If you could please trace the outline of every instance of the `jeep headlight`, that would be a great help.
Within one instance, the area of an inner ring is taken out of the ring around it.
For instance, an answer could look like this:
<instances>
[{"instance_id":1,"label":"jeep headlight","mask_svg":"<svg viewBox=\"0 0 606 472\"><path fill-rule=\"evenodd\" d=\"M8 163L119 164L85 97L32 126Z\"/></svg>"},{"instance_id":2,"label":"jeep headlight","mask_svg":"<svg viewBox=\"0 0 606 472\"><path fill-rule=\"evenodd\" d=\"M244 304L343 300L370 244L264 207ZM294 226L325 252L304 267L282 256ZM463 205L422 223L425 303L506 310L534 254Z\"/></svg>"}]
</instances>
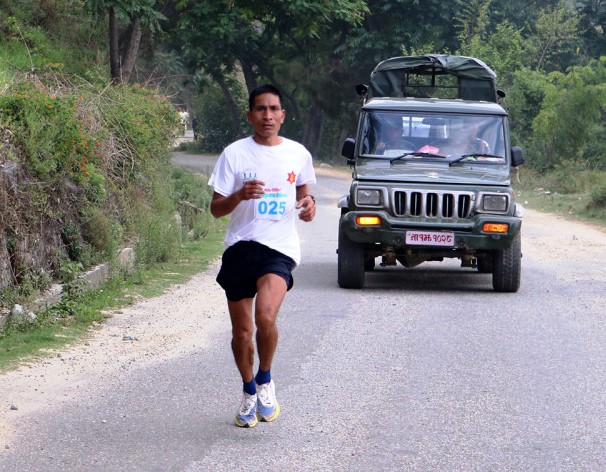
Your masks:
<instances>
[{"instance_id":1,"label":"jeep headlight","mask_svg":"<svg viewBox=\"0 0 606 472\"><path fill-rule=\"evenodd\" d=\"M481 203L481 211L488 212L506 212L508 208L509 196L502 194L484 194Z\"/></svg>"},{"instance_id":2,"label":"jeep headlight","mask_svg":"<svg viewBox=\"0 0 606 472\"><path fill-rule=\"evenodd\" d=\"M357 189L357 205L373 205L375 206L381 204L381 191L377 189Z\"/></svg>"}]
</instances>

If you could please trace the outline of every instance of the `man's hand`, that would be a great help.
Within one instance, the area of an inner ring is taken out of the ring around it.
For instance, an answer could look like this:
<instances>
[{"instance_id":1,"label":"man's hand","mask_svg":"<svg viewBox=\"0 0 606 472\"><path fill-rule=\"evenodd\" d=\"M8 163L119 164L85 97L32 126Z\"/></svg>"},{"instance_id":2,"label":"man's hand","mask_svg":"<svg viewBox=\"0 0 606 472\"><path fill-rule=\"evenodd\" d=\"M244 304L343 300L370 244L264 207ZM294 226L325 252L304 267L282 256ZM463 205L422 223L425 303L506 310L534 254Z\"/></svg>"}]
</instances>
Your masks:
<instances>
[{"instance_id":1,"label":"man's hand","mask_svg":"<svg viewBox=\"0 0 606 472\"><path fill-rule=\"evenodd\" d=\"M263 181L255 180L249 180L244 182L244 185L238 190L228 196L224 196L216 192L213 193L213 198L210 206L211 214L216 218L228 215L235 209L240 202L244 200L257 199L261 198L264 194L264 188L265 184Z\"/></svg>"},{"instance_id":2,"label":"man's hand","mask_svg":"<svg viewBox=\"0 0 606 472\"><path fill-rule=\"evenodd\" d=\"M316 205L314 200L311 195L306 195L297 202L296 209L302 209L299 213L299 217L302 221L309 222L313 220L315 216L316 212Z\"/></svg>"},{"instance_id":3,"label":"man's hand","mask_svg":"<svg viewBox=\"0 0 606 472\"><path fill-rule=\"evenodd\" d=\"M246 180L241 190L241 200L260 199L264 194L264 190L265 182L258 180Z\"/></svg>"}]
</instances>

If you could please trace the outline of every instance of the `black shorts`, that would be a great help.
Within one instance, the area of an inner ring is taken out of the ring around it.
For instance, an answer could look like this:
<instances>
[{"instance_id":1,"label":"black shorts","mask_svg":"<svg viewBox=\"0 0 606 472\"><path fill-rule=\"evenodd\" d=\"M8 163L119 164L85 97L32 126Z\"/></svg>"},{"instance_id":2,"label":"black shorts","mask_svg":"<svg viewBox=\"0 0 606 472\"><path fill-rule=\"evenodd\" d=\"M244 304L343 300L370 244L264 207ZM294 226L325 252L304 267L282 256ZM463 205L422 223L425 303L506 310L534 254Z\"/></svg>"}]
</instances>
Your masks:
<instances>
[{"instance_id":1,"label":"black shorts","mask_svg":"<svg viewBox=\"0 0 606 472\"><path fill-rule=\"evenodd\" d=\"M253 298L257 292L257 281L261 276L271 273L281 276L286 282L288 291L292 288L294 281L291 273L295 266L294 260L281 253L255 241L240 241L227 248L222 257L222 264L216 279L220 286L225 290L227 299L231 301L238 301L245 298Z\"/></svg>"}]
</instances>

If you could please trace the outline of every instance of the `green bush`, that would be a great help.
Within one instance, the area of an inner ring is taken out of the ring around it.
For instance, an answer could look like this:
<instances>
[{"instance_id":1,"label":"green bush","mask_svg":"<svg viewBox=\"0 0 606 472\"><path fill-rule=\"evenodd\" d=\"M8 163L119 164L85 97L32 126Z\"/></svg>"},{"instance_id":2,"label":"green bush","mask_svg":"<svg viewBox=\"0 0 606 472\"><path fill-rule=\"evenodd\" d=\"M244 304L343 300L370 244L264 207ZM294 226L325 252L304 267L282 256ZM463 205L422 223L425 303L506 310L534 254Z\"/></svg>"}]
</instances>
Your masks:
<instances>
[{"instance_id":1,"label":"green bush","mask_svg":"<svg viewBox=\"0 0 606 472\"><path fill-rule=\"evenodd\" d=\"M9 62L14 66L26 70L34 68L41 68L48 64L59 63L62 57L62 52L58 50L53 45L44 29L38 26L29 24L14 16L8 16L4 17L0 17L0 33L6 49L12 53L10 57L17 60Z\"/></svg>"},{"instance_id":2,"label":"green bush","mask_svg":"<svg viewBox=\"0 0 606 472\"><path fill-rule=\"evenodd\" d=\"M577 160L567 160L555 165L554 170L548 174L549 180L553 182L551 185L553 189L559 193L566 194L571 194L586 192L586 181L584 177L585 173L583 169L584 167L583 163Z\"/></svg>"},{"instance_id":3,"label":"green bush","mask_svg":"<svg viewBox=\"0 0 606 472\"><path fill-rule=\"evenodd\" d=\"M178 113L174 106L166 99L161 97L154 92L137 85L111 87L99 100L104 119L109 131L120 147L122 154L121 159L112 161L114 174L120 178L133 179L138 179L145 175L152 175L160 171L170 160L169 145L175 138L180 125Z\"/></svg>"},{"instance_id":4,"label":"green bush","mask_svg":"<svg viewBox=\"0 0 606 472\"><path fill-rule=\"evenodd\" d=\"M591 208L602 209L606 208L606 182L603 181L595 187L593 189L590 193L590 199L588 203L588 207Z\"/></svg>"},{"instance_id":5,"label":"green bush","mask_svg":"<svg viewBox=\"0 0 606 472\"><path fill-rule=\"evenodd\" d=\"M192 239L197 240L205 238L209 234L210 230L214 227L215 223L214 218L209 211L208 212L200 213L196 214L193 220L191 231L191 235Z\"/></svg>"},{"instance_id":6,"label":"green bush","mask_svg":"<svg viewBox=\"0 0 606 472\"><path fill-rule=\"evenodd\" d=\"M216 153L220 152L229 144L246 133L249 128L247 124L244 111L248 108L244 91L240 85L232 82L233 93L238 101L237 105L241 111L239 115L240 121L238 130L234 130L229 111L225 98L219 88L215 86L209 86L201 93L195 97L194 109L197 110L197 115L194 119L196 135L196 150L200 152L209 152Z\"/></svg>"},{"instance_id":7,"label":"green bush","mask_svg":"<svg viewBox=\"0 0 606 472\"><path fill-rule=\"evenodd\" d=\"M136 235L136 241L135 250L137 263L145 267L155 264L169 261L176 257L181 240L181 232L180 219L174 202L171 197L171 180L165 177L170 171L166 164L163 169L149 180L149 189L144 199L138 199L133 208L136 212L133 219Z\"/></svg>"},{"instance_id":8,"label":"green bush","mask_svg":"<svg viewBox=\"0 0 606 472\"><path fill-rule=\"evenodd\" d=\"M174 168L172 175L172 198L177 204L182 221L183 229L196 239L202 238L206 233L204 226L211 224L209 208L212 197L212 192L205 177L188 172L181 168Z\"/></svg>"},{"instance_id":9,"label":"green bush","mask_svg":"<svg viewBox=\"0 0 606 472\"><path fill-rule=\"evenodd\" d=\"M548 84L545 88L545 95L540 111L533 120L532 126L533 136L531 165L544 169L553 169L556 165L569 160L582 160L589 169L606 170L606 159L601 153L605 148L603 143L606 105L606 55L598 61L591 61L588 66L570 68L567 73L553 72L548 75Z\"/></svg>"},{"instance_id":10,"label":"green bush","mask_svg":"<svg viewBox=\"0 0 606 472\"><path fill-rule=\"evenodd\" d=\"M82 123L76 113L76 98L70 95L60 96L48 89L42 83L20 82L11 91L0 96L0 118L13 132L16 140L23 144L26 169L41 180L53 182L57 181L59 176L70 175L75 181L84 181L89 174L91 166L98 160L99 156L92 143L96 141L95 136L85 131Z\"/></svg>"},{"instance_id":11,"label":"green bush","mask_svg":"<svg viewBox=\"0 0 606 472\"><path fill-rule=\"evenodd\" d=\"M80 261L82 258L83 252L79 229L75 222L69 221L63 225L61 232L61 238L68 256L71 261Z\"/></svg>"},{"instance_id":12,"label":"green bush","mask_svg":"<svg viewBox=\"0 0 606 472\"><path fill-rule=\"evenodd\" d=\"M89 207L82 212L82 234L84 239L94 250L98 257L96 262L110 259L117 250L117 243L115 239L113 223L101 208L95 207Z\"/></svg>"},{"instance_id":13,"label":"green bush","mask_svg":"<svg viewBox=\"0 0 606 472\"><path fill-rule=\"evenodd\" d=\"M167 262L171 260L176 256L181 240L181 231L177 220L167 223L165 219L158 215L148 214L141 223L141 231L140 238L135 247L136 258L136 262L144 267L148 267L157 263Z\"/></svg>"},{"instance_id":14,"label":"green bush","mask_svg":"<svg viewBox=\"0 0 606 472\"><path fill-rule=\"evenodd\" d=\"M10 131L12 154L4 154L19 165L18 186L32 190L21 194L19 202L26 211L6 213L0 220L0 232L22 227L26 234L28 225L48 232L47 240L59 240L63 245L55 251L57 255L63 254L73 269L112 260L118 248L138 241L139 259L147 265L172 258L181 239L180 228L175 222L176 206L171 197L171 181L165 177L172 172L170 148L179 120L176 110L167 99L152 91L138 86L117 86L99 90L90 84L71 77L70 83L55 76L30 76L14 75L10 86L0 91L0 124ZM59 259L54 266L58 276L62 277ZM195 189L192 185L187 198L204 199L193 195ZM4 192L5 201L12 195ZM26 268L35 274L36 268Z\"/></svg>"},{"instance_id":15,"label":"green bush","mask_svg":"<svg viewBox=\"0 0 606 472\"><path fill-rule=\"evenodd\" d=\"M571 194L588 194L603 182L605 175L603 171L592 170L588 168L587 162L580 160L568 160L557 164L552 171L548 172L534 173L529 169L524 169L522 172L527 176L534 174L536 179L540 182L541 186L546 187L555 193L570 195Z\"/></svg>"},{"instance_id":16,"label":"green bush","mask_svg":"<svg viewBox=\"0 0 606 472\"><path fill-rule=\"evenodd\" d=\"M83 182L84 194L89 202L96 204L101 204L105 202L107 196L107 192L105 188L105 177L97 170L87 165L88 174L88 178Z\"/></svg>"}]
</instances>

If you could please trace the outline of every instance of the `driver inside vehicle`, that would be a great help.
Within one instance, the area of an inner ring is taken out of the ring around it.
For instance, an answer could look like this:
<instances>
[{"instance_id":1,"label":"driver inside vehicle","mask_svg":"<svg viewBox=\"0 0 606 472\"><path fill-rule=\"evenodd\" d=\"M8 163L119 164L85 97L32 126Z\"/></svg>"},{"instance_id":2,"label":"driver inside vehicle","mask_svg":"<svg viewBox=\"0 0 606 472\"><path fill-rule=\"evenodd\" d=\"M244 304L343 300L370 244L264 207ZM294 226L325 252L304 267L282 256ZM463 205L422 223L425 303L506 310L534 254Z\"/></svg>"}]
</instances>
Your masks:
<instances>
[{"instance_id":1,"label":"driver inside vehicle","mask_svg":"<svg viewBox=\"0 0 606 472\"><path fill-rule=\"evenodd\" d=\"M402 150L404 142L402 141L403 129L401 123L401 118L398 118L400 122L398 126L398 120L394 119L386 120L381 122L378 128L378 139L374 149L373 154L382 155L391 150Z\"/></svg>"}]
</instances>

